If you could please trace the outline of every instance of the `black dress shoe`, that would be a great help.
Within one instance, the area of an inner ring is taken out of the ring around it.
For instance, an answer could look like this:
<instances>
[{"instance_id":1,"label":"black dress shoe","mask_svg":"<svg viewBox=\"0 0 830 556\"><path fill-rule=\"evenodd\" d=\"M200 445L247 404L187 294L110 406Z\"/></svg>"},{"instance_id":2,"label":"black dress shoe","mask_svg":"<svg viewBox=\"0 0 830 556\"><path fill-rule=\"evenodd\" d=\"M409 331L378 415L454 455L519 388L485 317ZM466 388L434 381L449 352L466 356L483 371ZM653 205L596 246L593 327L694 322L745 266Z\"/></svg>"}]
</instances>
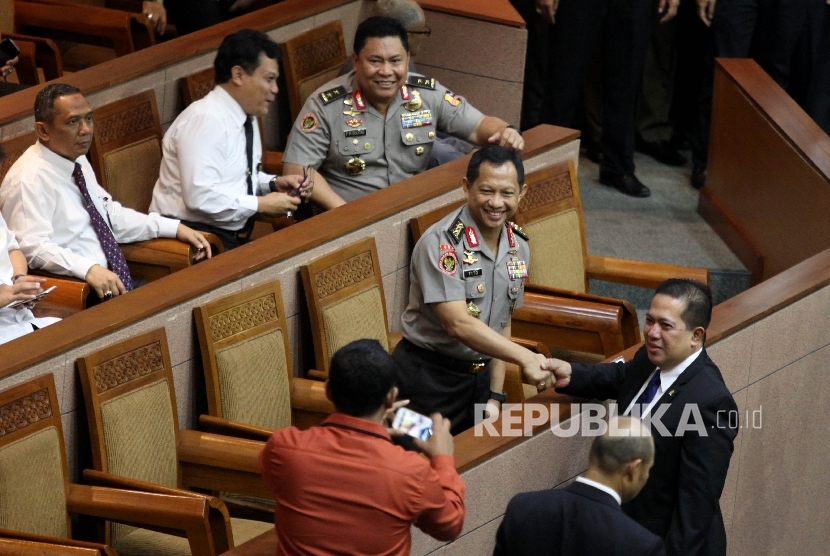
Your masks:
<instances>
[{"instance_id":1,"label":"black dress shoe","mask_svg":"<svg viewBox=\"0 0 830 556\"><path fill-rule=\"evenodd\" d=\"M707 174L705 166L694 165L691 176L691 183L694 188L698 190L702 189L705 185Z\"/></svg>"},{"instance_id":2,"label":"black dress shoe","mask_svg":"<svg viewBox=\"0 0 830 556\"><path fill-rule=\"evenodd\" d=\"M634 197L646 197L650 196L650 191L634 174L617 174L601 171L599 180L601 184L613 187L625 194Z\"/></svg>"},{"instance_id":3,"label":"black dress shoe","mask_svg":"<svg viewBox=\"0 0 830 556\"><path fill-rule=\"evenodd\" d=\"M636 150L650 156L659 162L671 166L684 166L687 162L687 158L681 154L666 141L652 142L638 141L636 145Z\"/></svg>"}]
</instances>

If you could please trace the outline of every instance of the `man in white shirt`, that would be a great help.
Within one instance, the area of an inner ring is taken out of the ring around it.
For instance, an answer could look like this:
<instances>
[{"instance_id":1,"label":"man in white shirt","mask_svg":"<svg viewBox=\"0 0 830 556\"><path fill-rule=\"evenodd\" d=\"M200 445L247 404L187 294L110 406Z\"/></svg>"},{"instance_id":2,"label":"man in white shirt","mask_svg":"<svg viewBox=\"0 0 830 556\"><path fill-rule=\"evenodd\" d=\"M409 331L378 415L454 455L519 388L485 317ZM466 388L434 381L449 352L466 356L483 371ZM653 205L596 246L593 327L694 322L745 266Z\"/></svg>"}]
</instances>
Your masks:
<instances>
[{"instance_id":1,"label":"man in white shirt","mask_svg":"<svg viewBox=\"0 0 830 556\"><path fill-rule=\"evenodd\" d=\"M658 286L644 324L645 343L630 361L596 365L571 364L552 358L542 367L553 372L558 392L598 400L615 399L621 412L642 417L650 425L656 450L655 463L647 483L637 498L623 505L624 512L652 532L664 539L670 556L726 556L726 534L719 503L738 429L736 404L717 366L709 359L703 346L712 310L711 293L706 285L687 279L669 279Z\"/></svg>"},{"instance_id":2,"label":"man in white shirt","mask_svg":"<svg viewBox=\"0 0 830 556\"><path fill-rule=\"evenodd\" d=\"M42 291L41 285L46 279L28 275L26 262L13 233L8 229L4 220L0 217L0 344L4 343L55 322L60 319L51 317L43 318L35 318L27 304L32 302ZM18 307L7 307L14 302L23 302Z\"/></svg>"},{"instance_id":3,"label":"man in white shirt","mask_svg":"<svg viewBox=\"0 0 830 556\"><path fill-rule=\"evenodd\" d=\"M665 546L662 540L621 512L621 504L635 498L647 481L654 459L654 445L648 429L637 420L629 417L613 417L604 435L596 437L591 447L588 470L565 488L518 494L509 503L496 536L495 556L592 556L600 554L615 554L665 556Z\"/></svg>"},{"instance_id":4,"label":"man in white shirt","mask_svg":"<svg viewBox=\"0 0 830 556\"><path fill-rule=\"evenodd\" d=\"M311 195L311 179L303 180L303 176L273 176L258 170L262 150L258 127L253 118L266 115L277 92L279 46L263 33L247 28L224 38L214 62L216 87L206 96L187 107L174 121L163 140L163 158L150 209L164 215L180 219L194 228L214 233L221 238L226 249L235 248L246 240L257 212L277 218L295 210L302 200Z\"/></svg>"},{"instance_id":5,"label":"man in white shirt","mask_svg":"<svg viewBox=\"0 0 830 556\"><path fill-rule=\"evenodd\" d=\"M35 102L35 129L39 139L10 168L0 188L0 210L9 227L14 233L29 267L82 279L88 282L100 299L107 299L127 292L132 288L131 279L118 243L127 243L161 237L174 237L190 244L209 256L211 247L202 235L176 221L153 214L146 215L120 205L100 186L86 157L93 136L93 112L88 102L76 87L64 84L52 84L40 91Z\"/></svg>"}]
</instances>

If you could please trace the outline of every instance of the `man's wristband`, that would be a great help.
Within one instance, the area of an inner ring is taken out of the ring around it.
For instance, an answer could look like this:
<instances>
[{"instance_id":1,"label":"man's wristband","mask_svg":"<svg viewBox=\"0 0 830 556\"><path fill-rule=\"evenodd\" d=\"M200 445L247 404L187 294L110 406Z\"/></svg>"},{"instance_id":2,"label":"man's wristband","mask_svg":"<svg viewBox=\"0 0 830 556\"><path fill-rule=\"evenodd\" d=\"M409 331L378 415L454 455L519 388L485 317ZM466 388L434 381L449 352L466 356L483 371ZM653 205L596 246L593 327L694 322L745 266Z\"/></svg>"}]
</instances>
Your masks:
<instances>
[{"instance_id":1,"label":"man's wristband","mask_svg":"<svg viewBox=\"0 0 830 556\"><path fill-rule=\"evenodd\" d=\"M489 399L492 399L502 404L506 402L507 398L506 392L498 393L491 390L489 394Z\"/></svg>"},{"instance_id":2,"label":"man's wristband","mask_svg":"<svg viewBox=\"0 0 830 556\"><path fill-rule=\"evenodd\" d=\"M27 274L17 274L12 277L12 283L14 284L20 278L26 275Z\"/></svg>"},{"instance_id":3,"label":"man's wristband","mask_svg":"<svg viewBox=\"0 0 830 556\"><path fill-rule=\"evenodd\" d=\"M508 124L505 129L512 129L516 131L520 134L522 134L521 133L520 129L516 126L512 124Z\"/></svg>"}]
</instances>

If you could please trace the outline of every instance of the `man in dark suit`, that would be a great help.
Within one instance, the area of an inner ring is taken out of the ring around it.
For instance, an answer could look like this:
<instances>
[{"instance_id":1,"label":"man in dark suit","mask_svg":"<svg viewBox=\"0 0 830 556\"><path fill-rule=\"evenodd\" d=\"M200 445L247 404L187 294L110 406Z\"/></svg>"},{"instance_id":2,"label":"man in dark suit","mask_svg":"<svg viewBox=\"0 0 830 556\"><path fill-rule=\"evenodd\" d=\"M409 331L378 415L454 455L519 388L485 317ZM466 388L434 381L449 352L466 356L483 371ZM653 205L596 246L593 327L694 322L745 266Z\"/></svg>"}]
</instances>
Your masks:
<instances>
[{"instance_id":1,"label":"man in dark suit","mask_svg":"<svg viewBox=\"0 0 830 556\"><path fill-rule=\"evenodd\" d=\"M647 483L638 497L623 506L624 512L649 530L665 539L669 556L726 555L726 534L719 504L737 432L737 407L717 367L708 357L703 347L706 329L711 317L711 294L707 286L690 280L670 279L658 287L645 320L644 330L645 344L629 362L594 365L572 365L557 359L548 360L547 368L555 375L557 391L586 398L615 399L622 414L640 416L650 425L655 445L655 463Z\"/></svg>"},{"instance_id":2,"label":"man in dark suit","mask_svg":"<svg viewBox=\"0 0 830 556\"><path fill-rule=\"evenodd\" d=\"M665 545L660 538L639 525L621 511L620 504L635 497L646 483L654 460L654 445L648 429L637 420L626 417L615 417L610 420L608 431L594 440L591 448L587 472L566 488L519 494L511 500L497 534L494 556L594 556L626 556L630 555L665 556Z\"/></svg>"}]
</instances>

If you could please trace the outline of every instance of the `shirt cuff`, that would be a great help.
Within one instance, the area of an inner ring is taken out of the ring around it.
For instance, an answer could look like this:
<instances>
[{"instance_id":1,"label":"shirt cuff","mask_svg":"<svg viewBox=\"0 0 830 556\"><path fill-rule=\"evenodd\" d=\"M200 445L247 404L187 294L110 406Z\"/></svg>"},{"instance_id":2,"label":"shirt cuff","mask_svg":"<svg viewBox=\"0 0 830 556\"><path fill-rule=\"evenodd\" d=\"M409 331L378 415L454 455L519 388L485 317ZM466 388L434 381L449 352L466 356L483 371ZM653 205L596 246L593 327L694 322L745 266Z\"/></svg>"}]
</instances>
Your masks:
<instances>
[{"instance_id":1,"label":"shirt cuff","mask_svg":"<svg viewBox=\"0 0 830 556\"><path fill-rule=\"evenodd\" d=\"M84 257L78 257L76 262L72 263L71 272L77 279L85 280L88 272L91 267L99 263L91 260ZM106 263L103 265L99 265L103 267L101 268L106 268Z\"/></svg>"},{"instance_id":2,"label":"shirt cuff","mask_svg":"<svg viewBox=\"0 0 830 556\"><path fill-rule=\"evenodd\" d=\"M245 209L249 210L253 213L256 213L258 210L258 201L256 195L246 195L244 196L240 196L239 199L240 206ZM246 218L250 216L249 214Z\"/></svg>"},{"instance_id":3,"label":"shirt cuff","mask_svg":"<svg viewBox=\"0 0 830 556\"><path fill-rule=\"evenodd\" d=\"M180 222L179 220L164 217L160 217L158 227L159 225L159 230L158 237L169 238L174 238L177 236L178 226Z\"/></svg>"}]
</instances>

